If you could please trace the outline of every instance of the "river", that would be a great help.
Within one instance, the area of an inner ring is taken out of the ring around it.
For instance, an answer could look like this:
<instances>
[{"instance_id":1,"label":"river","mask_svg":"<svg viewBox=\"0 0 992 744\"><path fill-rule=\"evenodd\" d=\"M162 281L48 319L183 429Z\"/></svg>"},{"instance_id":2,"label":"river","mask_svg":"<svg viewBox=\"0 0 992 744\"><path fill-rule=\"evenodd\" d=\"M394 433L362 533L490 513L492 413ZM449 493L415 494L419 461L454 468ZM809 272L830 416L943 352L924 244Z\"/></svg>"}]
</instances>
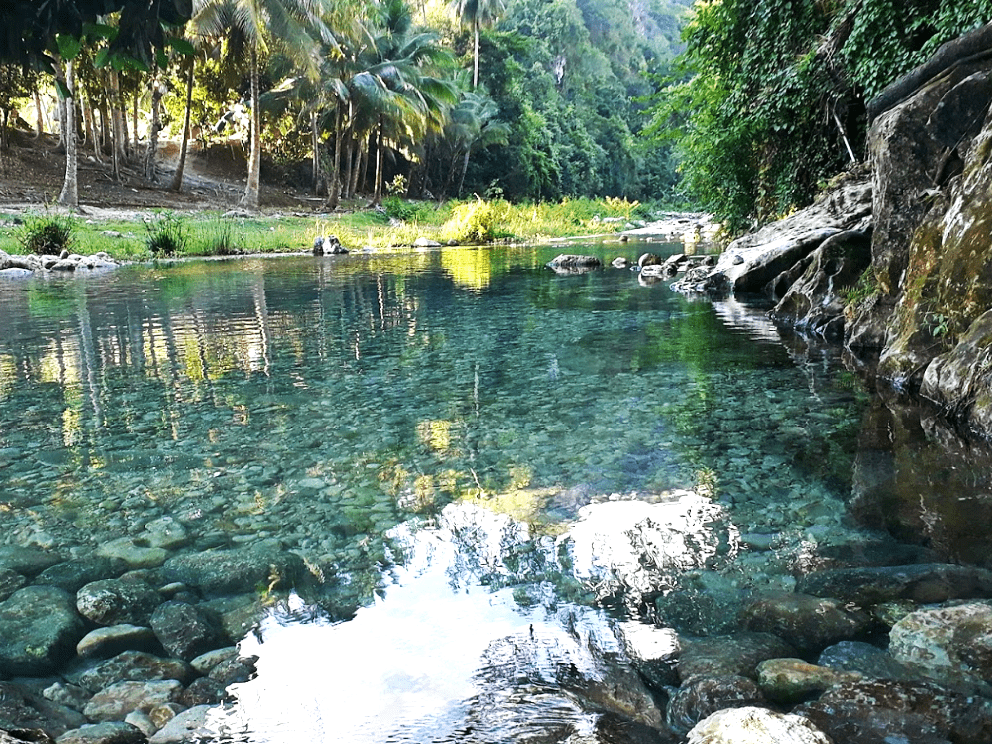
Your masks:
<instances>
[{"instance_id":1,"label":"river","mask_svg":"<svg viewBox=\"0 0 992 744\"><path fill-rule=\"evenodd\" d=\"M583 672L624 653L643 630L703 636L733 631L741 597L755 591L794 589L798 577L820 568L903 559L989 565L990 468L984 448L960 442L915 407L871 395L834 348L814 345L779 331L756 305L686 298L621 268L560 277L543 266L559 251L551 247L495 247L320 258L307 256L166 262L87 276L53 276L0 283L0 544L41 549L67 563L102 557L154 586L169 584L175 558L222 552L282 556L295 568L232 585L184 587L219 616L243 656L256 656L256 675L228 686L228 702L207 716L220 741L411 742L526 740L525 728L553 742L595 730L599 708L561 682L563 665ZM568 247L605 258L681 251L682 246L634 242Z\"/></svg>"}]
</instances>

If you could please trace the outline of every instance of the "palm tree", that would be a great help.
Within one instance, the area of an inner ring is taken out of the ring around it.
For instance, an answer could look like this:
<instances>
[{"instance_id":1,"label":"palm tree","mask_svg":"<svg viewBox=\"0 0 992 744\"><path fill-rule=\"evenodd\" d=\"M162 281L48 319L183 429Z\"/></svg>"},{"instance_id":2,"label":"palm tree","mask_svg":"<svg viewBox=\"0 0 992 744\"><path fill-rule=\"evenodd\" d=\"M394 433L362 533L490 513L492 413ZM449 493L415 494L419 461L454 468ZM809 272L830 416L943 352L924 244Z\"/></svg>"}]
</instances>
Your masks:
<instances>
[{"instance_id":1,"label":"palm tree","mask_svg":"<svg viewBox=\"0 0 992 744\"><path fill-rule=\"evenodd\" d=\"M474 61L473 90L477 89L479 80L479 44L480 26L487 26L492 24L505 9L505 0L452 0L449 6L464 26L471 26L474 33Z\"/></svg>"},{"instance_id":2,"label":"palm tree","mask_svg":"<svg viewBox=\"0 0 992 744\"><path fill-rule=\"evenodd\" d=\"M316 49L320 43L337 45L325 19L329 17L329 9L325 0L194 0L192 21L205 35L214 36L232 32L244 41L248 49L251 98L251 139L246 188L239 205L250 210L258 209L259 195L261 144L261 110L259 104L259 73L258 56L260 51L266 51L266 36L277 38L296 56L296 60L308 75L317 76L319 61Z\"/></svg>"},{"instance_id":3,"label":"palm tree","mask_svg":"<svg viewBox=\"0 0 992 744\"><path fill-rule=\"evenodd\" d=\"M451 113L451 120L444 132L445 137L452 149L451 167L448 179L448 185L453 181L457 160L462 159L460 176L456 196L461 196L471 154L494 144L506 144L510 128L508 124L498 120L498 105L487 95L471 92L466 92Z\"/></svg>"}]
</instances>

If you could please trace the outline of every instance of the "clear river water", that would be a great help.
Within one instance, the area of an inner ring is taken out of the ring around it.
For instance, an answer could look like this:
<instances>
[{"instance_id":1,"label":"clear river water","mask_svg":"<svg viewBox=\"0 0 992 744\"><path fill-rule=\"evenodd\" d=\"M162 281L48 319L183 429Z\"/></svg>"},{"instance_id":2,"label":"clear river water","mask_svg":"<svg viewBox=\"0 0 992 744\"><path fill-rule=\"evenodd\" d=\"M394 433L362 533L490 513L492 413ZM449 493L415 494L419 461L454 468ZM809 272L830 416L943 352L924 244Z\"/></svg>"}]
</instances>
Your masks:
<instances>
[{"instance_id":1,"label":"clear river water","mask_svg":"<svg viewBox=\"0 0 992 744\"><path fill-rule=\"evenodd\" d=\"M214 712L211 724L225 741L394 742L505 741L538 718L581 732L594 718L572 699L554 695L554 670L565 660L579 669L631 644L647 628L704 635L726 630L742 594L756 588L793 588L797 577L818 567L923 549L938 560L989 565L990 471L987 451L958 441L924 411L869 393L832 347L815 347L779 331L757 306L686 298L621 268L560 277L544 267L559 247L452 248L393 255L305 256L193 261L126 267L103 274L0 281L0 545L40 546L74 559L106 553L153 567L174 554L248 548L290 552L303 558L309 578L288 594L263 583L243 593L255 613L235 641L258 660L256 678L231 686L232 702ZM568 247L605 258L682 251L682 246L635 243ZM515 648L532 644L525 675ZM149 540L151 525L170 534L175 540Z\"/></svg>"}]
</instances>

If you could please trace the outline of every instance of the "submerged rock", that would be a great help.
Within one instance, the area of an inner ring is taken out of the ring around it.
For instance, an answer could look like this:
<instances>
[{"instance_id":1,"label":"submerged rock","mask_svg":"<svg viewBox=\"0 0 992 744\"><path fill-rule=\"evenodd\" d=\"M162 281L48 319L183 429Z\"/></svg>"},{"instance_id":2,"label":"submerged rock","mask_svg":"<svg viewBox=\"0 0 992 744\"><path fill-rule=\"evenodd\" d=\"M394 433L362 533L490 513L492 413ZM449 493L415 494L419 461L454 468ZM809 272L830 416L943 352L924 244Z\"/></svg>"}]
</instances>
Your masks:
<instances>
[{"instance_id":1,"label":"submerged rock","mask_svg":"<svg viewBox=\"0 0 992 744\"><path fill-rule=\"evenodd\" d=\"M688 734L688 744L766 744L836 744L808 719L801 716L780 714L763 708L753 707L740 707L716 712L695 726Z\"/></svg>"},{"instance_id":2,"label":"submerged rock","mask_svg":"<svg viewBox=\"0 0 992 744\"><path fill-rule=\"evenodd\" d=\"M129 723L119 721L86 725L68 732L58 738L58 744L143 744L146 740L145 733Z\"/></svg>"},{"instance_id":3,"label":"submerged rock","mask_svg":"<svg viewBox=\"0 0 992 744\"><path fill-rule=\"evenodd\" d=\"M290 588L307 573L302 559L294 553L264 548L239 550L221 550L191 553L176 556L166 561L162 569L163 577L168 581L177 581L198 590L205 596L212 596L253 592L260 586L270 588Z\"/></svg>"},{"instance_id":4,"label":"submerged rock","mask_svg":"<svg viewBox=\"0 0 992 744\"><path fill-rule=\"evenodd\" d=\"M762 706L767 702L759 687L753 680L739 676L721 676L718 677L697 678L683 685L672 694L667 707L666 718L668 724L674 731L686 733L703 720L720 710L753 706Z\"/></svg>"},{"instance_id":5,"label":"submerged rock","mask_svg":"<svg viewBox=\"0 0 992 744\"><path fill-rule=\"evenodd\" d=\"M196 606L183 602L172 600L159 606L151 617L151 626L162 645L170 654L185 660L190 660L206 652L220 647L230 645L230 641L222 629L219 621L210 614Z\"/></svg>"},{"instance_id":6,"label":"submerged rock","mask_svg":"<svg viewBox=\"0 0 992 744\"><path fill-rule=\"evenodd\" d=\"M124 681L118 682L96 693L87 704L83 712L90 720L98 722L107 721L121 721L131 712L135 710L147 711L159 704L177 700L182 692L182 684L176 680L155 680L151 681Z\"/></svg>"},{"instance_id":7,"label":"submerged rock","mask_svg":"<svg viewBox=\"0 0 992 744\"><path fill-rule=\"evenodd\" d=\"M895 659L933 678L955 682L992 683L992 606L985 603L970 603L951 607L921 609L904 617L893 626L890 635L889 651Z\"/></svg>"},{"instance_id":8,"label":"submerged rock","mask_svg":"<svg viewBox=\"0 0 992 744\"><path fill-rule=\"evenodd\" d=\"M178 659L164 659L148 653L137 651L126 651L108 660L97 663L71 675L78 685L94 693L123 681L177 680L184 683L194 676L194 672L188 664Z\"/></svg>"},{"instance_id":9,"label":"submerged rock","mask_svg":"<svg viewBox=\"0 0 992 744\"><path fill-rule=\"evenodd\" d=\"M871 619L863 610L849 609L838 600L819 598L804 594L783 592L766 596L757 600L743 610L744 623L748 629L772 633L781 637L801 650L818 652L827 646L842 640L853 640L867 631L872 623Z\"/></svg>"},{"instance_id":10,"label":"submerged rock","mask_svg":"<svg viewBox=\"0 0 992 744\"><path fill-rule=\"evenodd\" d=\"M130 579L103 579L85 585L77 592L76 603L79 613L95 624L102 625L128 624L145 625L156 607L161 603L161 597L155 589L143 581Z\"/></svg>"},{"instance_id":11,"label":"submerged rock","mask_svg":"<svg viewBox=\"0 0 992 744\"><path fill-rule=\"evenodd\" d=\"M907 680L911 675L910 670L891 656L887 651L867 643L855 641L843 641L825 649L817 661L820 666L842 671L856 672L864 677L878 679Z\"/></svg>"},{"instance_id":12,"label":"submerged rock","mask_svg":"<svg viewBox=\"0 0 992 744\"><path fill-rule=\"evenodd\" d=\"M602 266L602 262L598 257L585 255L565 254L560 254L545 265L558 273L583 273L594 270Z\"/></svg>"},{"instance_id":13,"label":"submerged rock","mask_svg":"<svg viewBox=\"0 0 992 744\"><path fill-rule=\"evenodd\" d=\"M125 624L98 628L92 631L82 638L77 645L76 650L78 655L83 658L108 657L113 656L127 650L151 650L157 643L157 639L150 627Z\"/></svg>"},{"instance_id":14,"label":"submerged rock","mask_svg":"<svg viewBox=\"0 0 992 744\"><path fill-rule=\"evenodd\" d=\"M794 656L797 652L794 647L779 637L769 633L742 632L726 635L695 639L681 638L681 653L677 663L678 676L684 682L700 678L734 675L756 679L758 665L767 660Z\"/></svg>"},{"instance_id":15,"label":"submerged rock","mask_svg":"<svg viewBox=\"0 0 992 744\"><path fill-rule=\"evenodd\" d=\"M16 592L0 604L0 676L41 676L56 670L74 655L76 644L84 634L84 623L76 609L74 596L55 587L29 586Z\"/></svg>"},{"instance_id":16,"label":"submerged rock","mask_svg":"<svg viewBox=\"0 0 992 744\"><path fill-rule=\"evenodd\" d=\"M907 599L920 603L933 603L956 599L992 597L992 571L982 568L949 564L931 564L834 569L809 574L799 581L796 590L819 597L829 597L864 605L899 599Z\"/></svg>"},{"instance_id":17,"label":"submerged rock","mask_svg":"<svg viewBox=\"0 0 992 744\"><path fill-rule=\"evenodd\" d=\"M799 659L784 658L769 660L761 663L757 669L759 686L768 699L778 703L796 703L813 697L837 685L862 679L858 673L837 671L826 667L814 665Z\"/></svg>"}]
</instances>

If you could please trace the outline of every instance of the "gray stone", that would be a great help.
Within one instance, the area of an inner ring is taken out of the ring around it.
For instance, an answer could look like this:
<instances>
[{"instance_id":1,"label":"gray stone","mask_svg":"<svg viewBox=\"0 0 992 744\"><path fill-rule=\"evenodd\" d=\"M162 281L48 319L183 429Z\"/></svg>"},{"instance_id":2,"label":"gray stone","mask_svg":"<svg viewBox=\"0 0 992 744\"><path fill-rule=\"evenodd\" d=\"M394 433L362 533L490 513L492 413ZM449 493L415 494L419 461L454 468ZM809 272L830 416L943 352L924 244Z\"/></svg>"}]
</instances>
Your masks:
<instances>
[{"instance_id":1,"label":"gray stone","mask_svg":"<svg viewBox=\"0 0 992 744\"><path fill-rule=\"evenodd\" d=\"M83 586L77 593L76 603L78 612L94 623L100 625L130 624L137 625L147 624L152 612L161 602L161 596L148 584L140 580L117 579L104 579Z\"/></svg>"},{"instance_id":2,"label":"gray stone","mask_svg":"<svg viewBox=\"0 0 992 744\"><path fill-rule=\"evenodd\" d=\"M68 730L76 728L86 723L85 717L79 712L67 706L47 699L42 695L31 691L24 686L9 682L0 682L0 727L9 730L42 730L49 736L56 737Z\"/></svg>"},{"instance_id":3,"label":"gray stone","mask_svg":"<svg viewBox=\"0 0 992 744\"><path fill-rule=\"evenodd\" d=\"M188 544L190 540L187 530L179 521L171 517L167 516L150 522L145 525L144 531L140 537L149 547L170 550L174 550Z\"/></svg>"},{"instance_id":4,"label":"gray stone","mask_svg":"<svg viewBox=\"0 0 992 744\"><path fill-rule=\"evenodd\" d=\"M144 734L146 738L152 736L159 728L154 723L149 715L143 711L133 711L125 717L124 722L137 728Z\"/></svg>"},{"instance_id":5,"label":"gray stone","mask_svg":"<svg viewBox=\"0 0 992 744\"><path fill-rule=\"evenodd\" d=\"M151 617L151 626L161 644L170 654L185 660L190 660L210 650L229 645L230 641L222 630L219 620L212 615L197 607L184 602L172 600L159 606Z\"/></svg>"},{"instance_id":6,"label":"gray stone","mask_svg":"<svg viewBox=\"0 0 992 744\"><path fill-rule=\"evenodd\" d=\"M53 587L30 586L16 592L9 598L0 604L0 676L41 676L56 670L74 655L76 645L84 633L84 624L76 609L73 595Z\"/></svg>"},{"instance_id":7,"label":"gray stone","mask_svg":"<svg viewBox=\"0 0 992 744\"><path fill-rule=\"evenodd\" d=\"M434 247L441 247L441 243L431 239L421 236L416 239L413 243L413 247L421 248Z\"/></svg>"},{"instance_id":8,"label":"gray stone","mask_svg":"<svg viewBox=\"0 0 992 744\"><path fill-rule=\"evenodd\" d=\"M699 723L688 734L688 744L780 744L836 744L808 719L801 716L781 714L760 707L742 707L718 711Z\"/></svg>"},{"instance_id":9,"label":"gray stone","mask_svg":"<svg viewBox=\"0 0 992 744\"><path fill-rule=\"evenodd\" d=\"M52 684L43 690L42 695L47 699L57 704L78 710L82 710L91 697L91 692L80 686L59 681Z\"/></svg>"},{"instance_id":10,"label":"gray stone","mask_svg":"<svg viewBox=\"0 0 992 744\"><path fill-rule=\"evenodd\" d=\"M871 618L862 610L848 608L844 603L828 598L819 598L804 594L783 592L770 594L756 600L743 610L742 619L749 630L773 633L802 651L818 653L827 646L842 640L853 640L867 632L872 623Z\"/></svg>"},{"instance_id":11,"label":"gray stone","mask_svg":"<svg viewBox=\"0 0 992 744\"><path fill-rule=\"evenodd\" d=\"M209 677L201 677L191 682L181 695L179 701L183 706L192 707L203 705L213 705L223 702L227 696L225 685Z\"/></svg>"},{"instance_id":12,"label":"gray stone","mask_svg":"<svg viewBox=\"0 0 992 744\"><path fill-rule=\"evenodd\" d=\"M759 687L768 699L778 703L795 703L815 697L826 690L843 683L861 680L861 675L853 672L838 671L825 667L812 664L799 659L771 659L758 665L757 670Z\"/></svg>"},{"instance_id":13,"label":"gray stone","mask_svg":"<svg viewBox=\"0 0 992 744\"><path fill-rule=\"evenodd\" d=\"M192 668L203 675L207 675L218 664L222 662L227 662L238 658L240 652L236 646L230 646L213 650L196 657L189 662Z\"/></svg>"},{"instance_id":14,"label":"gray stone","mask_svg":"<svg viewBox=\"0 0 992 744\"><path fill-rule=\"evenodd\" d=\"M992 99L992 78L987 71L979 71L967 77L957 84L943 96L929 116L926 126L927 133L941 145L948 148L956 148L966 141L970 141L979 131Z\"/></svg>"},{"instance_id":15,"label":"gray stone","mask_svg":"<svg viewBox=\"0 0 992 744\"><path fill-rule=\"evenodd\" d=\"M28 577L35 576L51 566L61 562L62 558L58 554L38 548L15 546L2 546L0 550L0 567L14 571Z\"/></svg>"},{"instance_id":16,"label":"gray stone","mask_svg":"<svg viewBox=\"0 0 992 744\"><path fill-rule=\"evenodd\" d=\"M182 684L176 680L155 680L151 681L126 681L118 682L96 693L90 700L83 712L89 719L97 722L108 721L122 721L129 712L136 710L147 711L159 704L178 700L182 692Z\"/></svg>"},{"instance_id":17,"label":"gray stone","mask_svg":"<svg viewBox=\"0 0 992 744\"><path fill-rule=\"evenodd\" d=\"M80 559L68 561L48 567L36 577L35 583L55 586L74 594L86 584L102 579L119 577L129 567L125 562L95 555Z\"/></svg>"},{"instance_id":18,"label":"gray stone","mask_svg":"<svg viewBox=\"0 0 992 744\"><path fill-rule=\"evenodd\" d=\"M661 266L664 262L663 258L655 254L649 253L645 253L640 255L637 262L637 266L642 269L648 266Z\"/></svg>"},{"instance_id":19,"label":"gray stone","mask_svg":"<svg viewBox=\"0 0 992 744\"><path fill-rule=\"evenodd\" d=\"M157 639L150 627L125 624L104 627L95 629L82 638L77 645L76 650L78 656L85 658L107 658L128 650L141 651L152 650L157 644Z\"/></svg>"},{"instance_id":20,"label":"gray stone","mask_svg":"<svg viewBox=\"0 0 992 744\"><path fill-rule=\"evenodd\" d=\"M981 568L948 564L914 564L916 565L835 569L808 574L798 582L797 591L820 597L831 597L847 602L868 605L899 599L907 599L919 603L934 603L957 599L992 597L992 571Z\"/></svg>"},{"instance_id":21,"label":"gray stone","mask_svg":"<svg viewBox=\"0 0 992 744\"><path fill-rule=\"evenodd\" d=\"M192 741L203 740L207 741L215 739L218 733L215 729L207 725L208 716L213 707L209 705L200 705L188 709L179 714L172 719L149 739L149 744L187 744Z\"/></svg>"},{"instance_id":22,"label":"gray stone","mask_svg":"<svg viewBox=\"0 0 992 744\"><path fill-rule=\"evenodd\" d=\"M795 647L778 637L769 633L738 633L697 639L681 638L681 652L677 664L678 674L683 683L694 679L725 676L740 676L756 678L756 669L760 663L769 659L788 657L797 655Z\"/></svg>"},{"instance_id":23,"label":"gray stone","mask_svg":"<svg viewBox=\"0 0 992 744\"><path fill-rule=\"evenodd\" d=\"M720 710L752 706L765 706L765 699L760 689L754 681L745 677L735 676L720 676L722 677L697 678L683 685L674 692L669 700L666 713L666 719L670 728L679 733L687 733L701 721Z\"/></svg>"},{"instance_id":24,"label":"gray stone","mask_svg":"<svg viewBox=\"0 0 992 744\"><path fill-rule=\"evenodd\" d=\"M236 683L246 682L254 678L257 673L255 663L259 659L255 656L225 660L210 669L208 676L226 686Z\"/></svg>"},{"instance_id":25,"label":"gray stone","mask_svg":"<svg viewBox=\"0 0 992 744\"><path fill-rule=\"evenodd\" d=\"M992 606L985 603L970 603L956 606L922 609L907 615L892 626L889 636L889 651L896 660L924 673L929 677L948 682L979 684L992 682Z\"/></svg>"},{"instance_id":26,"label":"gray stone","mask_svg":"<svg viewBox=\"0 0 992 744\"><path fill-rule=\"evenodd\" d=\"M843 641L825 649L818 659L818 665L844 671L856 672L867 678L880 679L904 680L910 677L910 670L904 665L895 660L887 651L863 642L851 641Z\"/></svg>"},{"instance_id":27,"label":"gray stone","mask_svg":"<svg viewBox=\"0 0 992 744\"><path fill-rule=\"evenodd\" d=\"M137 681L176 680L184 683L194 676L193 669L185 662L178 659L165 659L139 651L126 651L110 659L93 665L72 676L77 684L91 691L96 692L123 681Z\"/></svg>"},{"instance_id":28,"label":"gray stone","mask_svg":"<svg viewBox=\"0 0 992 744\"><path fill-rule=\"evenodd\" d=\"M987 433L992 432L992 375L987 374L984 368L989 357L989 350L992 346L992 309L981 314L965 331L952 349L936 357L928 364L924 373L920 392L922 396L948 410L957 411L959 418L975 431Z\"/></svg>"},{"instance_id":29,"label":"gray stone","mask_svg":"<svg viewBox=\"0 0 992 744\"><path fill-rule=\"evenodd\" d=\"M131 538L124 537L101 544L95 552L98 556L110 559L124 561L130 568L152 568L163 565L169 555L168 551L162 548L139 545Z\"/></svg>"},{"instance_id":30,"label":"gray stone","mask_svg":"<svg viewBox=\"0 0 992 744\"><path fill-rule=\"evenodd\" d=\"M0 568L0 601L6 600L16 591L24 586L27 582L27 578L21 574L11 569L5 568Z\"/></svg>"},{"instance_id":31,"label":"gray stone","mask_svg":"<svg viewBox=\"0 0 992 744\"><path fill-rule=\"evenodd\" d=\"M129 723L122 722L107 722L83 726L79 728L68 732L58 737L57 744L144 744L146 737L143 731Z\"/></svg>"},{"instance_id":32,"label":"gray stone","mask_svg":"<svg viewBox=\"0 0 992 744\"><path fill-rule=\"evenodd\" d=\"M179 581L207 596L248 593L256 590L260 587L273 588L289 588L306 575L304 563L298 555L285 551L260 548L209 551L176 556L165 562L162 570L165 581Z\"/></svg>"},{"instance_id":33,"label":"gray stone","mask_svg":"<svg viewBox=\"0 0 992 744\"><path fill-rule=\"evenodd\" d=\"M598 257L586 255L564 254L560 254L545 265L558 273L570 274L573 273L583 273L594 270L602 266L602 262Z\"/></svg>"}]
</instances>

